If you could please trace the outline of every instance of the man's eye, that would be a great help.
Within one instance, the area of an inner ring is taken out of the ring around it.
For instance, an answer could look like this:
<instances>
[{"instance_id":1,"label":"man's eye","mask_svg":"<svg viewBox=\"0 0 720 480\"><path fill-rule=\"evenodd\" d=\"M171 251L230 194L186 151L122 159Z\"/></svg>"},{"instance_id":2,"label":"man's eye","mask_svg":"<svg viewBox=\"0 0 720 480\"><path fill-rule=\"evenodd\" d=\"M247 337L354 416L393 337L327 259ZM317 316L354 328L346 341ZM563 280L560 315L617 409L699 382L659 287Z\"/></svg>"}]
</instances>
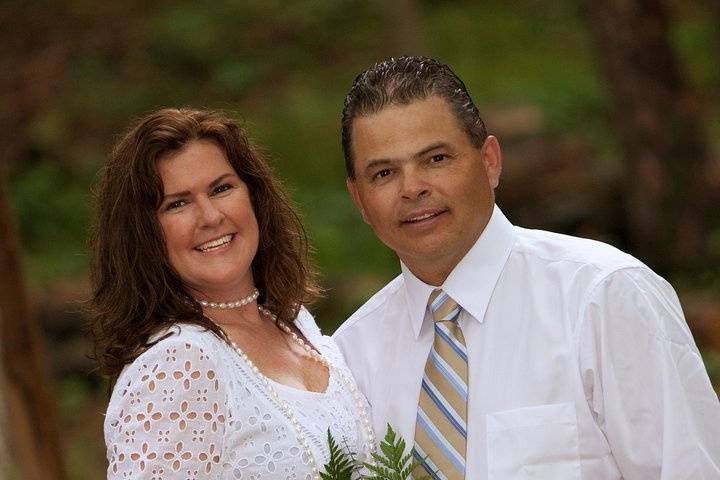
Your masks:
<instances>
[{"instance_id":1,"label":"man's eye","mask_svg":"<svg viewBox=\"0 0 720 480\"><path fill-rule=\"evenodd\" d=\"M379 179L384 178L388 176L392 173L390 169L383 169L373 174L373 179Z\"/></svg>"},{"instance_id":2,"label":"man's eye","mask_svg":"<svg viewBox=\"0 0 720 480\"><path fill-rule=\"evenodd\" d=\"M448 157L444 154L436 154L431 157L431 162L435 163L440 162L446 159Z\"/></svg>"}]
</instances>

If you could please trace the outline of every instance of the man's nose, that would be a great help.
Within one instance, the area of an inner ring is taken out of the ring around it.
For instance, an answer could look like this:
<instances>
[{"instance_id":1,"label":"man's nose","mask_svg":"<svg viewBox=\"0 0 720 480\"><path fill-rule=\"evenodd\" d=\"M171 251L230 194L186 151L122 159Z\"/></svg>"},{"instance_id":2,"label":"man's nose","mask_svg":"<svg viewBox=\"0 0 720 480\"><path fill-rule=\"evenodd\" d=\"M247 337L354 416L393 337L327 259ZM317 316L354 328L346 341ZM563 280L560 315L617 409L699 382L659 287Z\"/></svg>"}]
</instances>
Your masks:
<instances>
[{"instance_id":1,"label":"man's nose","mask_svg":"<svg viewBox=\"0 0 720 480\"><path fill-rule=\"evenodd\" d=\"M409 170L404 173L402 179L402 197L409 200L413 200L420 197L426 196L429 192L428 186L421 172L418 172L413 170Z\"/></svg>"}]
</instances>

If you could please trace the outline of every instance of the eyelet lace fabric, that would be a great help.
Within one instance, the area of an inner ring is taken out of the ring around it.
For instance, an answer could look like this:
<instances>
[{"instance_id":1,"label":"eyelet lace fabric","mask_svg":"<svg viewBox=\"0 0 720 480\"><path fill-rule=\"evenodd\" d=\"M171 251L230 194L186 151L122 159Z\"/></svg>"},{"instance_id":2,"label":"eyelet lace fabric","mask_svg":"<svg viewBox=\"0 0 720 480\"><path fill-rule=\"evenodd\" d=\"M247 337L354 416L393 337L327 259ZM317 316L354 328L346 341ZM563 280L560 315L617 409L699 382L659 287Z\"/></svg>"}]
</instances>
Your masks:
<instances>
[{"instance_id":1,"label":"eyelet lace fabric","mask_svg":"<svg viewBox=\"0 0 720 480\"><path fill-rule=\"evenodd\" d=\"M108 479L136 479L159 480L178 479L311 480L309 460L299 443L292 426L255 375L234 350L211 332L189 325L177 325L172 336L160 341L141 355L120 374L111 397L104 425L108 462ZM313 393L278 384L273 385L279 395L290 403L319 465L328 462L327 429L356 452L363 451L363 432L352 396L337 377L331 373L326 393ZM321 335L309 313L303 309L296 323L308 339L329 361L351 379L351 375L337 347L330 338Z\"/></svg>"}]
</instances>

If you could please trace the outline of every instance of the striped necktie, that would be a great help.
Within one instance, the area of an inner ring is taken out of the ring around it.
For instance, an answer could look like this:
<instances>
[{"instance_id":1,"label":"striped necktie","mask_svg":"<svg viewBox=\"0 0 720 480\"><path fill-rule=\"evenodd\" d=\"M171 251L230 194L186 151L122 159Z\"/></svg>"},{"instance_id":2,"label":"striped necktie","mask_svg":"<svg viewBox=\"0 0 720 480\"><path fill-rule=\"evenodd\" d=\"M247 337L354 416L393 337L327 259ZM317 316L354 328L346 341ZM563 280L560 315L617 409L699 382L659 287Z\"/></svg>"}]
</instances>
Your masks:
<instances>
[{"instance_id":1,"label":"striped necktie","mask_svg":"<svg viewBox=\"0 0 720 480\"><path fill-rule=\"evenodd\" d=\"M435 289L430 296L429 304L434 320L435 338L425 369L419 400L415 438L415 455L420 464L413 474L417 477L429 475L433 479L461 480L465 477L467 399L467 354L464 337L457 322L461 307L442 290Z\"/></svg>"}]
</instances>

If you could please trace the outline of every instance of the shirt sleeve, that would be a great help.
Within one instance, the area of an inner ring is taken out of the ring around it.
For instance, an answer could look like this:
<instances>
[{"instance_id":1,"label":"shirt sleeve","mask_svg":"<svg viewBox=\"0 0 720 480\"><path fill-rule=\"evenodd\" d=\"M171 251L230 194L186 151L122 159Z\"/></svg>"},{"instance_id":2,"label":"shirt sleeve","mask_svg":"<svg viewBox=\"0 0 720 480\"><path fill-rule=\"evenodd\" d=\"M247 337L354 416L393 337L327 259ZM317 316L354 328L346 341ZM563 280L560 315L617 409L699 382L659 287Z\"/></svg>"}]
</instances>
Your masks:
<instances>
[{"instance_id":1,"label":"shirt sleeve","mask_svg":"<svg viewBox=\"0 0 720 480\"><path fill-rule=\"evenodd\" d=\"M113 391L105 423L108 464L107 479L143 479L163 480L181 478L206 479L219 479L221 474L219 462L227 416L227 401L224 386L218 379L218 368L202 347L189 341L171 337L158 343L133 362L121 376Z\"/></svg>"},{"instance_id":2,"label":"shirt sleeve","mask_svg":"<svg viewBox=\"0 0 720 480\"><path fill-rule=\"evenodd\" d=\"M586 397L598 425L605 435L618 466L625 480L720 479L720 405L711 385L702 360L685 320L677 297L671 286L652 272L643 268L632 268L611 273L589 293L582 317L583 322L579 330L579 357Z\"/></svg>"}]
</instances>

